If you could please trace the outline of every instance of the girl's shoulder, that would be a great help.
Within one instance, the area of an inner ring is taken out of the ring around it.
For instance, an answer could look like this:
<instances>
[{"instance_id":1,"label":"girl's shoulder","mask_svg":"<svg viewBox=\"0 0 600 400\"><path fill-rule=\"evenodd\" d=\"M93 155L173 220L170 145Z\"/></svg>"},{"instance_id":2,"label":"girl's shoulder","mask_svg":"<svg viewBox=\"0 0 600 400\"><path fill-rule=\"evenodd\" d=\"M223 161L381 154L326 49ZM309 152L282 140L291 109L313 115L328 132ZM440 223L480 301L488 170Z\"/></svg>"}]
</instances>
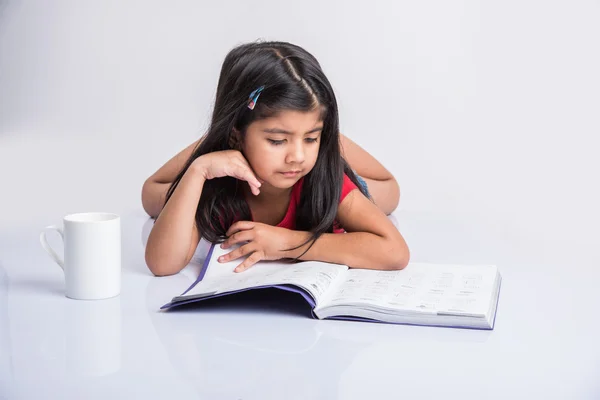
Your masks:
<instances>
[{"instance_id":1,"label":"girl's shoulder","mask_svg":"<svg viewBox=\"0 0 600 400\"><path fill-rule=\"evenodd\" d=\"M358 188L350 179L347 175L347 174L344 173L343 183L342 188L342 192L340 198L340 204L348 194L353 190Z\"/></svg>"}]
</instances>

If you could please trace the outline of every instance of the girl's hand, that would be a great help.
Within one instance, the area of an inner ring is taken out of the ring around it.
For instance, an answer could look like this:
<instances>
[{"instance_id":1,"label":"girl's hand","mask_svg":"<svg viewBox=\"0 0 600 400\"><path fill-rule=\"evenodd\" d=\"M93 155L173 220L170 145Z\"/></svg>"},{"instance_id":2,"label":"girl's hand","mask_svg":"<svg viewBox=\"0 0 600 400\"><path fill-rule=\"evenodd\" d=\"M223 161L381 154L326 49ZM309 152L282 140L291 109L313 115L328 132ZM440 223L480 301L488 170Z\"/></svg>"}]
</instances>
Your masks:
<instances>
[{"instance_id":1,"label":"girl's hand","mask_svg":"<svg viewBox=\"0 0 600 400\"><path fill-rule=\"evenodd\" d=\"M247 181L253 194L258 195L261 184L255 175L247 161L240 151L236 150L226 150L209 153L201 156L193 161L193 165L200 170L203 177L207 180L226 176L230 176L242 180Z\"/></svg>"},{"instance_id":2,"label":"girl's hand","mask_svg":"<svg viewBox=\"0 0 600 400\"><path fill-rule=\"evenodd\" d=\"M260 260L276 260L288 257L292 257L291 252L280 251L294 246L290 244L294 242L293 236L296 231L251 221L238 221L231 226L227 232L227 240L221 244L221 248L228 248L235 244L239 243L248 242L231 252L219 257L218 262L228 262L244 256L249 255L243 262L234 269L235 272L241 272L249 268Z\"/></svg>"}]
</instances>

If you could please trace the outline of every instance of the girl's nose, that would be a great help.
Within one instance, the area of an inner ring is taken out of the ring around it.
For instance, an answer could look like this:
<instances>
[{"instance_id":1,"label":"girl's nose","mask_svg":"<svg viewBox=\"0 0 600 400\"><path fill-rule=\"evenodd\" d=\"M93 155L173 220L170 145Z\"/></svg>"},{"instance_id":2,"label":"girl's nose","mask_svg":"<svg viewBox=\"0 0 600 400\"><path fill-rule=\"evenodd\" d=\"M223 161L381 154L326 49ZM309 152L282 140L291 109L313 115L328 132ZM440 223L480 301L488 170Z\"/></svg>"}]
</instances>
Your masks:
<instances>
[{"instance_id":1,"label":"girl's nose","mask_svg":"<svg viewBox=\"0 0 600 400\"><path fill-rule=\"evenodd\" d=\"M299 164L303 162L305 157L303 145L299 144L301 145L295 144L297 145L290 146L290 150L286 158L287 163L295 163Z\"/></svg>"}]
</instances>

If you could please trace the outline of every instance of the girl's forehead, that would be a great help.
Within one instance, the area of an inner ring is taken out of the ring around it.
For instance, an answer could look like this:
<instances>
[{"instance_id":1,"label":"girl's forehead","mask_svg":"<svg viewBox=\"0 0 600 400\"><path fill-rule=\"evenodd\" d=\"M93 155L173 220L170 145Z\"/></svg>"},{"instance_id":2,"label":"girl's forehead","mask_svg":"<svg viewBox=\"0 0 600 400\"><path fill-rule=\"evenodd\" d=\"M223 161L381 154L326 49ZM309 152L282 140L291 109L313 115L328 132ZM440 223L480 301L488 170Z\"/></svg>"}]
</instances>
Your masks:
<instances>
[{"instance_id":1,"label":"girl's forehead","mask_svg":"<svg viewBox=\"0 0 600 400\"><path fill-rule=\"evenodd\" d=\"M316 110L307 112L294 110L284 110L270 117L255 122L256 126L267 128L278 128L294 132L298 130L302 130L306 128L310 129L315 127L322 122L321 114L320 110Z\"/></svg>"}]
</instances>

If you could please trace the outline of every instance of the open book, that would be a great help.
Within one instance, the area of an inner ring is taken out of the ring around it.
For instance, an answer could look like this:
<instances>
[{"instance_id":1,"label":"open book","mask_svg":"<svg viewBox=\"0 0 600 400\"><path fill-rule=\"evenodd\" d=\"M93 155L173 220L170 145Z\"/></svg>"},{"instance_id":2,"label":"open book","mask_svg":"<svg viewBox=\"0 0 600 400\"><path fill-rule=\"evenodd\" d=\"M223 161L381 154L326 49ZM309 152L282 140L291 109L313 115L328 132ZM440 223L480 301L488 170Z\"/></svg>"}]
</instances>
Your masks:
<instances>
[{"instance_id":1,"label":"open book","mask_svg":"<svg viewBox=\"0 0 600 400\"><path fill-rule=\"evenodd\" d=\"M234 268L241 263L242 258L222 264L216 260L219 256L231 252L235 247L221 250L220 245L212 245L209 251L197 280L182 294L160 309L168 309L180 305L214 298L253 289L274 288L299 293L309 303L314 319L343 319L406 324L486 329L493 329L501 281L501 277L495 265L455 265L411 263L401 271L382 271L350 268L343 265L312 261L292 263L285 261L261 261L242 273L233 272Z\"/></svg>"}]
</instances>

